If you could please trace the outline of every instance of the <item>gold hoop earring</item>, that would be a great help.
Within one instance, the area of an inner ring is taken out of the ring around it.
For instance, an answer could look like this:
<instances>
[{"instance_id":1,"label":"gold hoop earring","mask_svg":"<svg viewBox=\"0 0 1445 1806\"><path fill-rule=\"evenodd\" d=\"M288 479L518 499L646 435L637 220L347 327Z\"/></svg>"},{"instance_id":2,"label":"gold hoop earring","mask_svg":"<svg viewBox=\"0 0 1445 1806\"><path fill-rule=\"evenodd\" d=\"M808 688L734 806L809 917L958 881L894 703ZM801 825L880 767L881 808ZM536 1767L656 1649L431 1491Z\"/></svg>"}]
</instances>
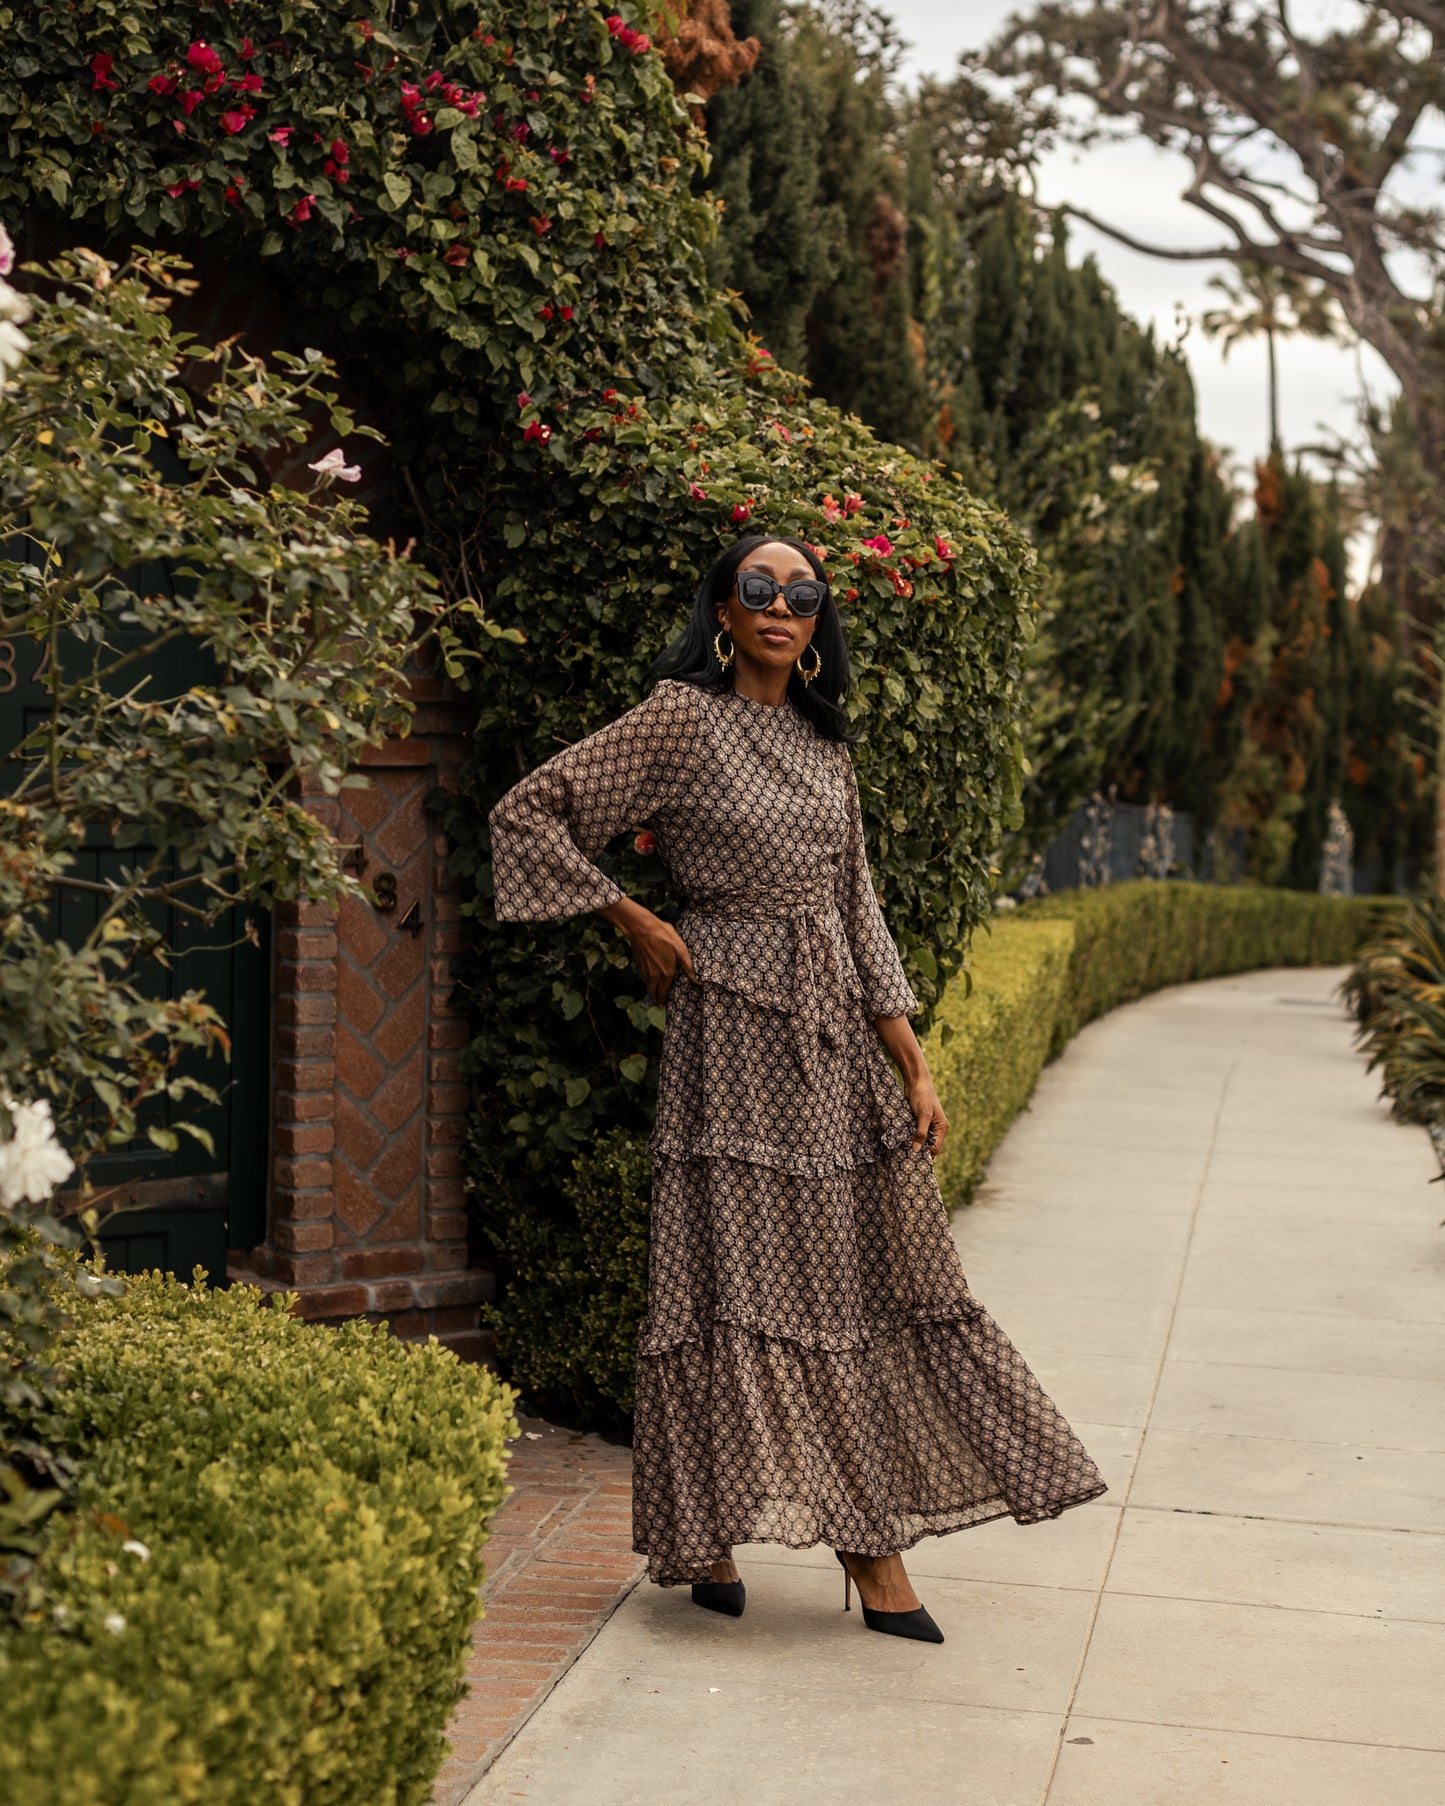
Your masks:
<instances>
[{"instance_id":1,"label":"gold hoop earring","mask_svg":"<svg viewBox=\"0 0 1445 1806\"><path fill-rule=\"evenodd\" d=\"M804 668L801 655L796 662L796 668L804 683L805 687L810 685L817 678L821 671L821 656L816 647L809 647L813 654L814 663L810 670Z\"/></svg>"},{"instance_id":2,"label":"gold hoop earring","mask_svg":"<svg viewBox=\"0 0 1445 1806\"><path fill-rule=\"evenodd\" d=\"M729 644L725 655L722 648L723 634L729 630L723 628L716 635L713 644L713 649L720 667L724 670L730 667L734 660L735 654L735 646L729 633Z\"/></svg>"}]
</instances>

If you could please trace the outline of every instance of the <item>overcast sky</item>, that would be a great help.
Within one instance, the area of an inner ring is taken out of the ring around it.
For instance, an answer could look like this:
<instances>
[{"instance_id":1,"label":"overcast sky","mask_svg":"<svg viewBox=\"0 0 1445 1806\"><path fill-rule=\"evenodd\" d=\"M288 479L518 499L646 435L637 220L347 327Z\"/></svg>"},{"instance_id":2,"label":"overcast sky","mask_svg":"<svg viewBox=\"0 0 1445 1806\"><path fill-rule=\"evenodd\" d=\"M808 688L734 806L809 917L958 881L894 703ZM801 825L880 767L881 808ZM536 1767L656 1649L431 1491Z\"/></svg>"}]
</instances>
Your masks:
<instances>
[{"instance_id":1,"label":"overcast sky","mask_svg":"<svg viewBox=\"0 0 1445 1806\"><path fill-rule=\"evenodd\" d=\"M1180 199L1189 165L1140 139L1128 145L1083 153L1061 149L1045 160L1040 173L1040 195L1045 205L1070 200L1147 241L1182 246L1219 242L1212 224ZM1286 447L1318 440L1323 426L1346 434L1354 431L1362 363L1367 380L1381 393L1394 386L1375 354L1297 338L1280 348L1281 426ZM1197 387L1202 430L1246 469L1266 447L1268 433L1265 347L1261 341L1239 345L1226 360L1195 326L1185 345ZM1163 338L1174 339L1179 308L1195 317L1221 300L1208 286L1210 276L1228 269L1211 263L1179 263L1137 255L1079 222L1070 222L1071 246L1076 257L1092 251L1132 316L1153 321ZM879 0L911 45L905 64L905 79L924 73L948 75L963 48L982 48L1018 7L1007 0ZM1340 0L1297 0L1294 12L1296 27L1311 28L1327 11L1340 12Z\"/></svg>"}]
</instances>

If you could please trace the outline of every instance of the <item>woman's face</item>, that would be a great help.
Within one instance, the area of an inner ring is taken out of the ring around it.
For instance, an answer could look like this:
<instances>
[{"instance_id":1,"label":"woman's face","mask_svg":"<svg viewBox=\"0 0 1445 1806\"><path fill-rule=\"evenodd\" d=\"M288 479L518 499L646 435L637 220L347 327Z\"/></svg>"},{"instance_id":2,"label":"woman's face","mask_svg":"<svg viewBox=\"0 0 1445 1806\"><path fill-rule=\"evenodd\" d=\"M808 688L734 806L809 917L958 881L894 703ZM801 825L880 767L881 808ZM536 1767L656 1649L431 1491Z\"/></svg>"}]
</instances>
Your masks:
<instances>
[{"instance_id":1,"label":"woman's face","mask_svg":"<svg viewBox=\"0 0 1445 1806\"><path fill-rule=\"evenodd\" d=\"M740 604L735 583L729 594L716 605L720 625L731 635L738 659L774 669L791 666L812 642L818 616L801 618L792 614L783 595L777 593L764 611L754 611ZM769 542L752 549L739 567L739 575L749 571L762 571L781 585L816 577L812 568L798 550L781 543Z\"/></svg>"}]
</instances>

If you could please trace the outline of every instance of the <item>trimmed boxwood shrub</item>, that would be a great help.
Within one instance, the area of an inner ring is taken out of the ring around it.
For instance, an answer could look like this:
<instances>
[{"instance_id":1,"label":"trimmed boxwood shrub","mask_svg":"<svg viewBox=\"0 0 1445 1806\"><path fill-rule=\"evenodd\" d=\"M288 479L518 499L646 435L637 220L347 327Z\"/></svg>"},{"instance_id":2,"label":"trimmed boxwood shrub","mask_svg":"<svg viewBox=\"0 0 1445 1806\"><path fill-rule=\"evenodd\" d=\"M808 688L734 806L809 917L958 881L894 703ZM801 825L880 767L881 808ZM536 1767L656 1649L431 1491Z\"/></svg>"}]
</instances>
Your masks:
<instances>
[{"instance_id":1,"label":"trimmed boxwood shrub","mask_svg":"<svg viewBox=\"0 0 1445 1806\"><path fill-rule=\"evenodd\" d=\"M1026 906L1019 920L1066 919L1075 927L1075 942L1063 1003L1053 1031L1049 1057L1057 1055L1082 1026L1101 1014L1165 986L1267 967L1348 964L1378 909L1391 907L1390 899L1327 896L1273 888L1136 881L1093 890L1061 893Z\"/></svg>"},{"instance_id":2,"label":"trimmed boxwood shrub","mask_svg":"<svg viewBox=\"0 0 1445 1806\"><path fill-rule=\"evenodd\" d=\"M1023 920L1008 916L995 919L991 935L977 942L967 979L956 980L946 993L924 1049L951 1127L935 1169L946 1200L955 1201L967 1197L978 1174L1011 1122L1026 1105L1050 1052L1054 1027L1062 1010L1076 934L1068 920Z\"/></svg>"},{"instance_id":3,"label":"trimmed boxwood shrub","mask_svg":"<svg viewBox=\"0 0 1445 1806\"><path fill-rule=\"evenodd\" d=\"M333 1330L304 1324L251 1288L217 1292L153 1276L131 1280L125 1298L83 1305L55 1350L67 1382L53 1438L83 1463L75 1508L48 1523L39 1560L47 1604L43 1617L0 1634L0 1798L20 1806L171 1806L201 1800L208 1806L420 1806L442 1757L442 1730L457 1699L469 1627L477 1613L487 1521L504 1497L504 1438L516 1432L510 1393L487 1370L466 1366L437 1344L408 1345L359 1323Z\"/></svg>"},{"instance_id":4,"label":"trimmed boxwood shrub","mask_svg":"<svg viewBox=\"0 0 1445 1806\"><path fill-rule=\"evenodd\" d=\"M952 1128L939 1163L940 1184L950 1205L968 1200L993 1151L1031 1094L1041 1070L1089 1020L1165 986L1269 967L1347 964L1388 899L1327 897L1285 890L1138 881L1093 890L1064 892L995 918L987 938L976 943L970 962L970 983L953 982L925 1048Z\"/></svg>"}]
</instances>

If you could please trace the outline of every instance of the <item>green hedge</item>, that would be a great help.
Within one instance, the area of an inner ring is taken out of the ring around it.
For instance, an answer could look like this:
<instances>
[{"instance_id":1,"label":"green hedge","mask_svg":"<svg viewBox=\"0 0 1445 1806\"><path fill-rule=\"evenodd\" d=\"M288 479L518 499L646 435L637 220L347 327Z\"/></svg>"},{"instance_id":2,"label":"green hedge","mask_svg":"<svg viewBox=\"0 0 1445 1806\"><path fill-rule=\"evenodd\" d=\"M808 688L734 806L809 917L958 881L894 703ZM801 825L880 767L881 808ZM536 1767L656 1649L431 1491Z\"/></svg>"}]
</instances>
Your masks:
<instances>
[{"instance_id":1,"label":"green hedge","mask_svg":"<svg viewBox=\"0 0 1445 1806\"><path fill-rule=\"evenodd\" d=\"M1277 889L1140 881L1043 898L1013 914L998 916L971 958L972 989L957 980L945 998L926 1046L938 1089L953 1124L939 1166L940 1182L951 1204L969 1197L992 1152L1031 1094L1040 1071L1086 1023L1114 1008L1164 987L1263 967L1348 964L1385 899L1328 897Z\"/></svg>"},{"instance_id":2,"label":"green hedge","mask_svg":"<svg viewBox=\"0 0 1445 1806\"><path fill-rule=\"evenodd\" d=\"M219 1292L152 1276L131 1281L124 1299L85 1306L56 1348L67 1379L60 1435L85 1463L76 1510L51 1520L41 1557L49 1607L42 1621L0 1634L0 1688L6 1727L0 1746L0 1798L19 1806L174 1806L198 1800L212 1806L394 1806L425 1801L443 1752L442 1730L459 1696L463 1656L476 1612L487 1520L504 1498L504 1439L515 1432L510 1393L488 1371L466 1366L437 1345L406 1345L358 1323L333 1330L303 1324L250 1288Z\"/></svg>"}]
</instances>

